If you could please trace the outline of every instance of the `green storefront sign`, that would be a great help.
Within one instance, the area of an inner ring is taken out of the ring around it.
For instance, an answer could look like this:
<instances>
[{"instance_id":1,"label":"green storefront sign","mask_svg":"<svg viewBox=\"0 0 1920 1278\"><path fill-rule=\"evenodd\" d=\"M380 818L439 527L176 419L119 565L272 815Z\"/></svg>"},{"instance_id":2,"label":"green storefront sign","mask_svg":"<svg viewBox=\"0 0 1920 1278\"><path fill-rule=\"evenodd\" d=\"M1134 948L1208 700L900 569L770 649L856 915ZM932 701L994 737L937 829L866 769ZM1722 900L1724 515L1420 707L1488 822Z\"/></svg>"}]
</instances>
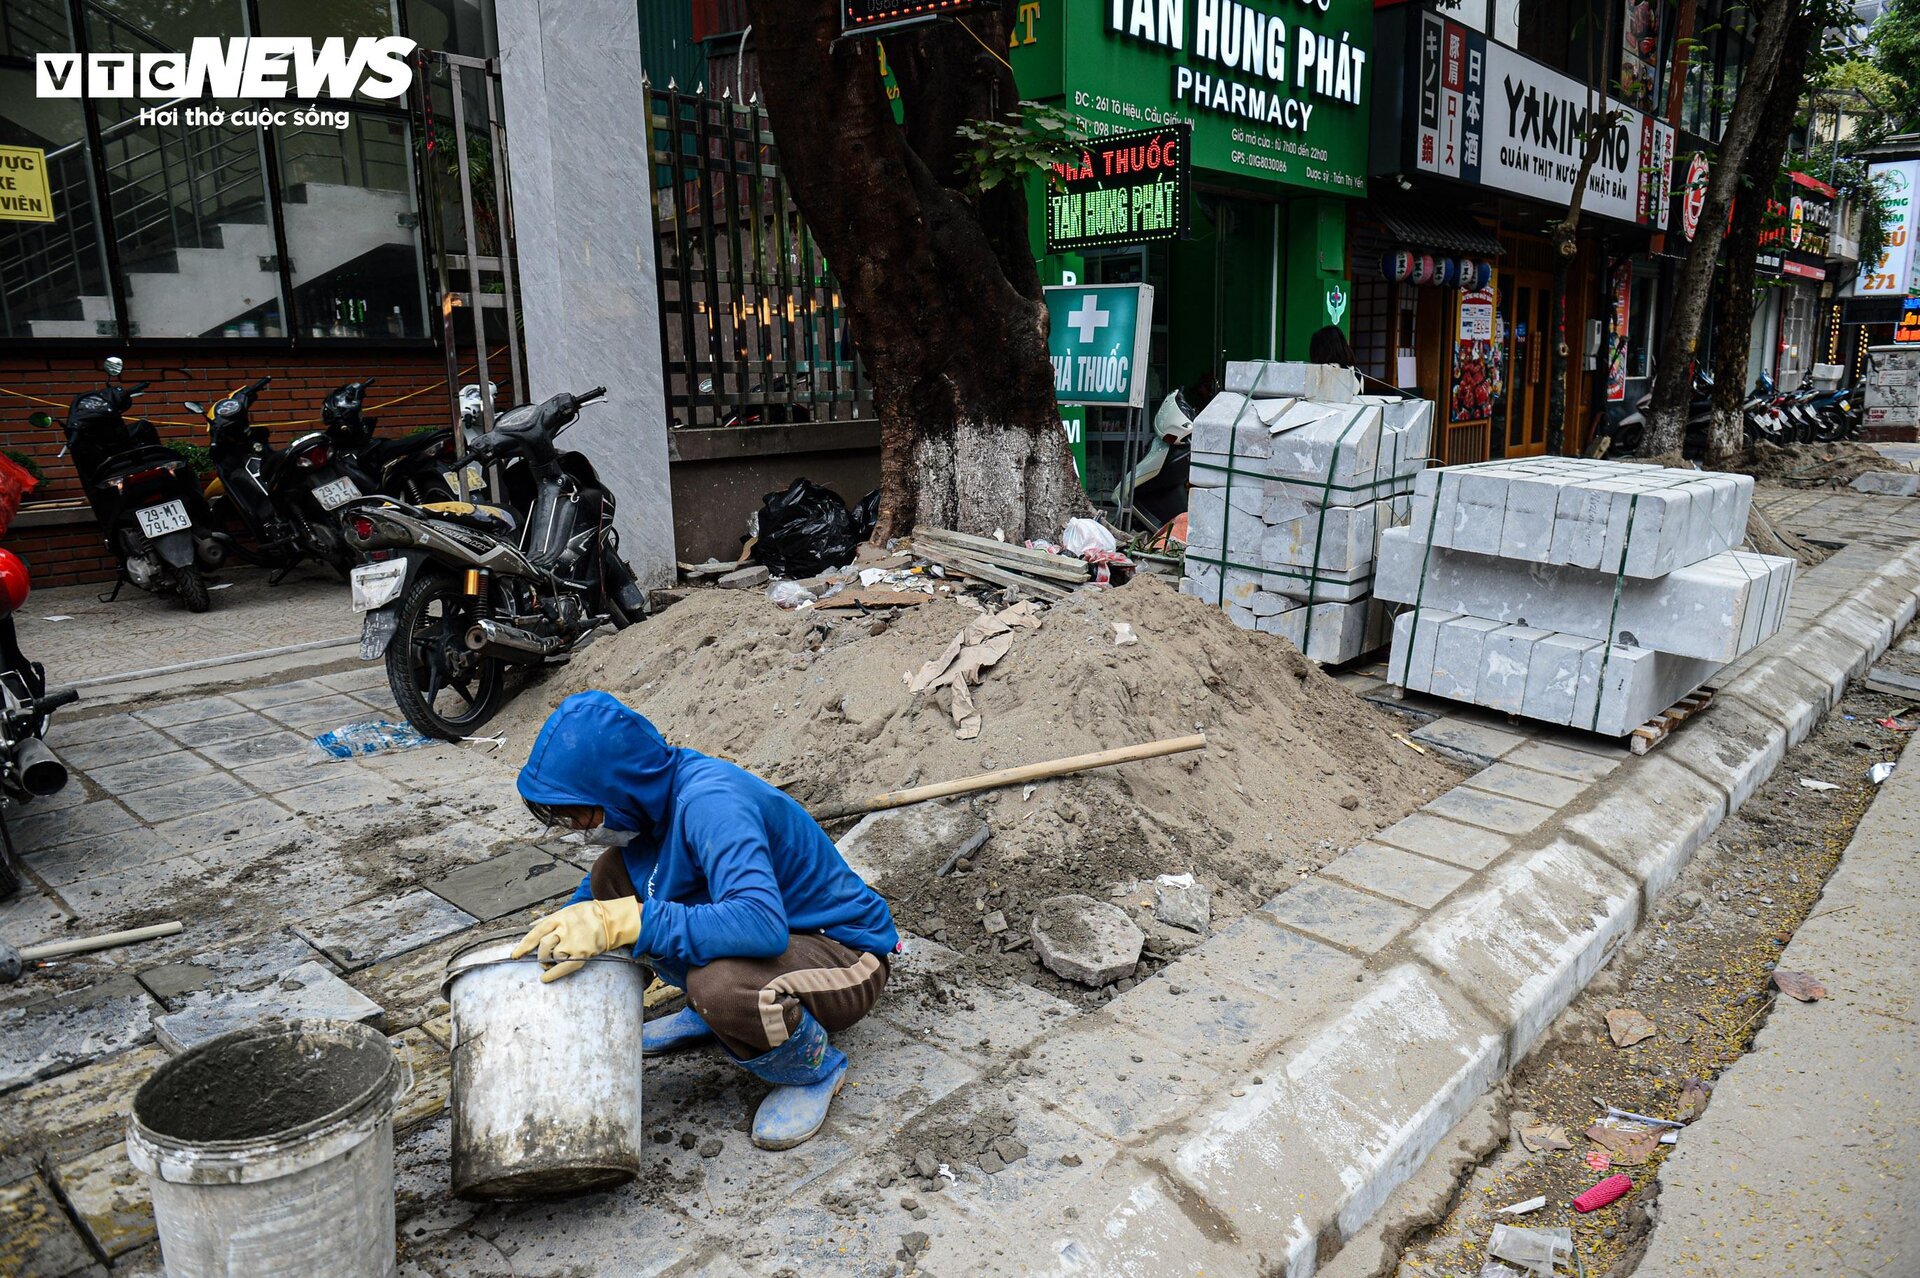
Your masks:
<instances>
[{"instance_id":1,"label":"green storefront sign","mask_svg":"<svg viewBox=\"0 0 1920 1278\"><path fill-rule=\"evenodd\" d=\"M1147 371L1146 355L1153 296L1152 286L1136 284L1092 286L1064 285L1044 289L1049 317L1049 353L1053 365L1056 399L1062 405L1144 406Z\"/></svg>"},{"instance_id":2,"label":"green storefront sign","mask_svg":"<svg viewBox=\"0 0 1920 1278\"><path fill-rule=\"evenodd\" d=\"M1192 165L1196 168L1352 197L1365 193L1373 0L1044 0L1040 14L1060 31L1065 104L1091 135L1189 122L1193 125ZM1043 49L1027 50L1015 32L1016 65L1042 62ZM1035 82L1052 78L1042 70Z\"/></svg>"}]
</instances>

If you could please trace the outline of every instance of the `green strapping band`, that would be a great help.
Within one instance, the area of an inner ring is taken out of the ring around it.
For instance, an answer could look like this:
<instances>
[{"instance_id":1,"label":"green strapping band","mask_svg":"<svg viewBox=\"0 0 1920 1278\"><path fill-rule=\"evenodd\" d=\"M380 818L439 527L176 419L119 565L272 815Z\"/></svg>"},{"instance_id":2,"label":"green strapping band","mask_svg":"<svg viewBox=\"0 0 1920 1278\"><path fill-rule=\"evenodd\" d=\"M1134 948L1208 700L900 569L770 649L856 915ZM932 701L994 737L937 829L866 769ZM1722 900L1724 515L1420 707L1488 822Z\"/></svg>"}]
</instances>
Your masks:
<instances>
[{"instance_id":1,"label":"green strapping band","mask_svg":"<svg viewBox=\"0 0 1920 1278\"><path fill-rule=\"evenodd\" d=\"M1631 536L1640 495L1636 493L1631 496L1623 536L1619 567L1616 576L1606 641L1599 674L1594 711L1588 729L1596 733L1607 687L1605 680L1611 655L1626 575L1624 570L1631 543Z\"/></svg>"},{"instance_id":2,"label":"green strapping band","mask_svg":"<svg viewBox=\"0 0 1920 1278\"><path fill-rule=\"evenodd\" d=\"M1436 470L1435 490L1430 508L1430 515L1420 571L1409 629L1409 638L1403 662L1399 685L1403 690L1406 686L1421 616L1424 591L1433 544L1433 536L1448 469L1443 467Z\"/></svg>"}]
</instances>

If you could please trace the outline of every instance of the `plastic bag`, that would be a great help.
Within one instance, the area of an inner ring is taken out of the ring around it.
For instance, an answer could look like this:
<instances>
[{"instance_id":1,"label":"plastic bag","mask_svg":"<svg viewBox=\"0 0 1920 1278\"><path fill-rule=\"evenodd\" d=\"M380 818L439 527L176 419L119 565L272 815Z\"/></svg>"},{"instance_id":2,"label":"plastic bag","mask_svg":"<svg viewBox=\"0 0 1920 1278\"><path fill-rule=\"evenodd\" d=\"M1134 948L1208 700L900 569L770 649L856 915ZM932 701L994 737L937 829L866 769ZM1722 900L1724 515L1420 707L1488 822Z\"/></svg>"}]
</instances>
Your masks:
<instances>
[{"instance_id":1,"label":"plastic bag","mask_svg":"<svg viewBox=\"0 0 1920 1278\"><path fill-rule=\"evenodd\" d=\"M311 760L344 759L433 744L433 739L422 734L410 723L393 723L389 721L368 721L347 724L314 737L308 755Z\"/></svg>"},{"instance_id":2,"label":"plastic bag","mask_svg":"<svg viewBox=\"0 0 1920 1278\"><path fill-rule=\"evenodd\" d=\"M838 493L802 478L781 493L767 494L757 515L758 538L753 550L753 559L785 577L804 578L818 575L852 560L862 537L853 516Z\"/></svg>"},{"instance_id":3,"label":"plastic bag","mask_svg":"<svg viewBox=\"0 0 1920 1278\"><path fill-rule=\"evenodd\" d=\"M880 490L876 488L871 491L852 509L851 514L855 533L860 540L864 541L870 538L877 524L878 510L880 502Z\"/></svg>"},{"instance_id":4,"label":"plastic bag","mask_svg":"<svg viewBox=\"0 0 1920 1278\"><path fill-rule=\"evenodd\" d=\"M773 583L767 593L767 598L779 607L790 610L815 601L818 596L795 581L784 580Z\"/></svg>"},{"instance_id":5,"label":"plastic bag","mask_svg":"<svg viewBox=\"0 0 1920 1278\"><path fill-rule=\"evenodd\" d=\"M0 535L7 531L19 509L22 500L40 482L29 470L0 453Z\"/></svg>"},{"instance_id":6,"label":"plastic bag","mask_svg":"<svg viewBox=\"0 0 1920 1278\"><path fill-rule=\"evenodd\" d=\"M1084 518L1069 519L1061 538L1061 543L1069 554L1079 556L1090 550L1117 551L1117 542L1111 533L1096 520Z\"/></svg>"}]
</instances>

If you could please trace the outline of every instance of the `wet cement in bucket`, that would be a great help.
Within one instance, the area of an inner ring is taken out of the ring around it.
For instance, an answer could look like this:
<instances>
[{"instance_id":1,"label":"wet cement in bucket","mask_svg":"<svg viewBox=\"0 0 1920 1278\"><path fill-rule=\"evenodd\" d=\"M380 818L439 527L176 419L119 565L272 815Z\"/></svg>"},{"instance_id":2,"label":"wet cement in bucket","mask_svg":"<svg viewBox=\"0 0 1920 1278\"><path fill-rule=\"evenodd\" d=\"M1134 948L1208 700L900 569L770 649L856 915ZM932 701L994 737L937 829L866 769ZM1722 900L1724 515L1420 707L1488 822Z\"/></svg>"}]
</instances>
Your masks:
<instances>
[{"instance_id":1,"label":"wet cement in bucket","mask_svg":"<svg viewBox=\"0 0 1920 1278\"><path fill-rule=\"evenodd\" d=\"M138 1121L157 1136L194 1144L274 1138L311 1126L352 1109L390 1077L392 1052L384 1039L291 1027L248 1031L224 1037L164 1064L137 1092L133 1109Z\"/></svg>"}]
</instances>

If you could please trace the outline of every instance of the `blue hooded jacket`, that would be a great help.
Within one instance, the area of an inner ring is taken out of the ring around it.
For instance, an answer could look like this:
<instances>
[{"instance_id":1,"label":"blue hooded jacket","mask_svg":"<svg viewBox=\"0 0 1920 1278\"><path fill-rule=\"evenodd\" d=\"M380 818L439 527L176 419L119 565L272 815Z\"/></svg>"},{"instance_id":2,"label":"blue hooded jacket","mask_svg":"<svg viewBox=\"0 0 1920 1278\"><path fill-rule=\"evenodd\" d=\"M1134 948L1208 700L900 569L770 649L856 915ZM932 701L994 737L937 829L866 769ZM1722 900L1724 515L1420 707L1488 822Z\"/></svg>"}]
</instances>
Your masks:
<instances>
[{"instance_id":1,"label":"blue hooded jacket","mask_svg":"<svg viewBox=\"0 0 1920 1278\"><path fill-rule=\"evenodd\" d=\"M543 804L601 806L608 826L637 832L622 851L627 871L640 893L643 919L634 954L652 957L664 977L684 986L687 968L725 957L774 957L787 950L790 933L821 933L857 951L888 955L900 940L886 902L847 865L828 836L793 798L731 763L669 744L648 720L605 692L589 691L565 698L543 725L517 781L522 798ZM584 878L572 901L591 899L589 884Z\"/></svg>"}]
</instances>

